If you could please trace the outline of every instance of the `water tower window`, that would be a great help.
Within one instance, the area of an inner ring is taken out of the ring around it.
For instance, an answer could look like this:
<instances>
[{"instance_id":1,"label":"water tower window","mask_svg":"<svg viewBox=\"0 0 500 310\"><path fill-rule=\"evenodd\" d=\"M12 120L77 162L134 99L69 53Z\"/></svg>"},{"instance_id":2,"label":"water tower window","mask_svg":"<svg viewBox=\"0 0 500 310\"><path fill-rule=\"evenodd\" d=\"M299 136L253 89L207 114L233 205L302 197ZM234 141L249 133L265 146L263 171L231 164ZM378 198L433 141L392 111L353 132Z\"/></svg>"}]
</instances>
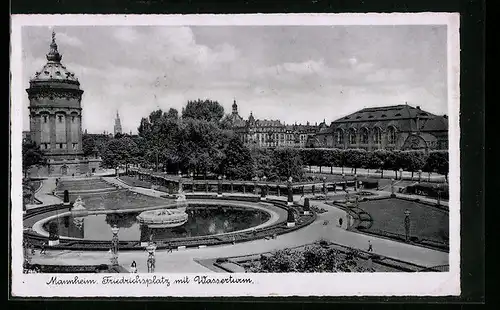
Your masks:
<instances>
[{"instance_id":1,"label":"water tower window","mask_svg":"<svg viewBox=\"0 0 500 310\"><path fill-rule=\"evenodd\" d=\"M72 116L71 121L72 119L72 123L74 123L75 119L75 116Z\"/></svg>"},{"instance_id":2,"label":"water tower window","mask_svg":"<svg viewBox=\"0 0 500 310\"><path fill-rule=\"evenodd\" d=\"M44 123L47 123L47 117L45 114L43 117Z\"/></svg>"},{"instance_id":3,"label":"water tower window","mask_svg":"<svg viewBox=\"0 0 500 310\"><path fill-rule=\"evenodd\" d=\"M59 114L58 119L59 123L62 123L62 116L60 115Z\"/></svg>"}]
</instances>

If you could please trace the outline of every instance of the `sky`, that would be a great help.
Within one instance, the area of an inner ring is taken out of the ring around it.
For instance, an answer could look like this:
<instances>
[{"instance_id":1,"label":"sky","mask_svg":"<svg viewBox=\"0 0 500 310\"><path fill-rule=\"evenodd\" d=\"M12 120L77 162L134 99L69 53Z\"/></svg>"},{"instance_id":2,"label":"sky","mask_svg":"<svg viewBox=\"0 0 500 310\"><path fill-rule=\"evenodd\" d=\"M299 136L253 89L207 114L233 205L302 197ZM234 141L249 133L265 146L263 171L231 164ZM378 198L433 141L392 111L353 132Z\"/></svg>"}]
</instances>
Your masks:
<instances>
[{"instance_id":1,"label":"sky","mask_svg":"<svg viewBox=\"0 0 500 310\"><path fill-rule=\"evenodd\" d=\"M341 117L366 107L408 104L438 115L447 114L447 62L446 26L421 25L367 26L149 26L60 26L54 27L24 26L22 30L23 88L29 88L29 80L45 63L53 29L56 33L56 39L63 64L78 77L84 92L82 100L83 116L83 129L91 133L113 132L115 114L119 110L123 131L136 133L140 120L154 110L174 108L181 110L188 100L204 99L217 100L229 114L233 100L237 101L240 115L246 120L251 111L256 119L278 119L285 123L318 123L324 120L329 123ZM29 100L26 93L23 99L23 130L29 130L28 111Z\"/></svg>"}]
</instances>

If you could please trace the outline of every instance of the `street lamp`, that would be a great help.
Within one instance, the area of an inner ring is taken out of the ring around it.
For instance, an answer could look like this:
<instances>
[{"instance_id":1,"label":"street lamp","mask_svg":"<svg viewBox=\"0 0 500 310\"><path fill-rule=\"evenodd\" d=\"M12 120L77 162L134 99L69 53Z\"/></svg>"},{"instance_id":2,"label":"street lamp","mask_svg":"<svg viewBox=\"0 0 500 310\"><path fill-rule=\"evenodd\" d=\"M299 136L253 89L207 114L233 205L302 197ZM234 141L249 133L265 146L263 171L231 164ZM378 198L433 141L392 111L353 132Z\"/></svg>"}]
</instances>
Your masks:
<instances>
[{"instance_id":1,"label":"street lamp","mask_svg":"<svg viewBox=\"0 0 500 310\"><path fill-rule=\"evenodd\" d=\"M111 229L113 235L112 240L112 253L111 264L115 266L118 265L118 258L119 240L118 236L119 228L115 223Z\"/></svg>"},{"instance_id":2,"label":"street lamp","mask_svg":"<svg viewBox=\"0 0 500 310\"><path fill-rule=\"evenodd\" d=\"M421 180L422 171L420 168L418 171L418 181L420 184Z\"/></svg>"},{"instance_id":3,"label":"street lamp","mask_svg":"<svg viewBox=\"0 0 500 310\"><path fill-rule=\"evenodd\" d=\"M410 216L411 212L407 209L404 213L405 213L404 223L405 231L405 239L407 243L410 239Z\"/></svg>"},{"instance_id":4,"label":"street lamp","mask_svg":"<svg viewBox=\"0 0 500 310\"><path fill-rule=\"evenodd\" d=\"M395 193L394 182L394 178L391 178L391 197L395 197Z\"/></svg>"},{"instance_id":5,"label":"street lamp","mask_svg":"<svg viewBox=\"0 0 500 310\"><path fill-rule=\"evenodd\" d=\"M345 175L346 174L342 173L342 188L345 192L346 188L346 184Z\"/></svg>"},{"instance_id":6,"label":"street lamp","mask_svg":"<svg viewBox=\"0 0 500 310\"><path fill-rule=\"evenodd\" d=\"M24 262L24 269L26 273L31 263L31 259L32 259L30 251L29 241L25 238L23 238Z\"/></svg>"},{"instance_id":7,"label":"street lamp","mask_svg":"<svg viewBox=\"0 0 500 310\"><path fill-rule=\"evenodd\" d=\"M325 202L327 199L327 193L326 178L327 180L326 176L324 177L323 178L323 192L325 197L324 198Z\"/></svg>"},{"instance_id":8,"label":"street lamp","mask_svg":"<svg viewBox=\"0 0 500 310\"><path fill-rule=\"evenodd\" d=\"M355 187L355 191L358 191L358 178L357 174L354 175Z\"/></svg>"},{"instance_id":9,"label":"street lamp","mask_svg":"<svg viewBox=\"0 0 500 310\"><path fill-rule=\"evenodd\" d=\"M400 176L400 180L404 179L402 177L403 170L401 167L399 170Z\"/></svg>"},{"instance_id":10,"label":"street lamp","mask_svg":"<svg viewBox=\"0 0 500 310\"><path fill-rule=\"evenodd\" d=\"M258 176L256 176L253 178L254 182L254 194L257 195L257 186Z\"/></svg>"},{"instance_id":11,"label":"street lamp","mask_svg":"<svg viewBox=\"0 0 500 310\"><path fill-rule=\"evenodd\" d=\"M262 178L263 183L264 181L264 187L261 193L261 199L264 200L266 199L267 192L268 188L267 190L267 184L266 182L267 178L265 175Z\"/></svg>"},{"instance_id":12,"label":"street lamp","mask_svg":"<svg viewBox=\"0 0 500 310\"><path fill-rule=\"evenodd\" d=\"M381 170L381 177L383 180L383 174L384 162L382 161L380 162Z\"/></svg>"},{"instance_id":13,"label":"street lamp","mask_svg":"<svg viewBox=\"0 0 500 310\"><path fill-rule=\"evenodd\" d=\"M437 197L437 205L439 206L441 202L441 189L439 185L436 185Z\"/></svg>"},{"instance_id":14,"label":"street lamp","mask_svg":"<svg viewBox=\"0 0 500 310\"><path fill-rule=\"evenodd\" d=\"M217 193L217 197L222 197L222 176L219 175L217 179L218 179L218 186Z\"/></svg>"},{"instance_id":15,"label":"street lamp","mask_svg":"<svg viewBox=\"0 0 500 310\"><path fill-rule=\"evenodd\" d=\"M292 184L293 178L290 176L287 183L288 189L288 195L287 204L288 206L292 206L293 204L293 191Z\"/></svg>"},{"instance_id":16,"label":"street lamp","mask_svg":"<svg viewBox=\"0 0 500 310\"><path fill-rule=\"evenodd\" d=\"M146 246L146 250L148 253L147 265L148 267L148 273L154 273L155 269L155 252L157 247L155 243L151 240L150 241L147 247Z\"/></svg>"}]
</instances>

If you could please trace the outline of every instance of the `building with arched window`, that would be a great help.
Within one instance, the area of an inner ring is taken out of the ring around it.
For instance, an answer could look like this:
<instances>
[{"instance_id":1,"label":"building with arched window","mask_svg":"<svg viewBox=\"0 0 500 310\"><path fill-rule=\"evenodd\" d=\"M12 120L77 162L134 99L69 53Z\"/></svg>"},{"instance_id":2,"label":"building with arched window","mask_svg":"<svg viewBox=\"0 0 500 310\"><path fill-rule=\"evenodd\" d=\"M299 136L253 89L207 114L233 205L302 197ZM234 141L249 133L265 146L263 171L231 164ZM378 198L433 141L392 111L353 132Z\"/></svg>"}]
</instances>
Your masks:
<instances>
[{"instance_id":1,"label":"building with arched window","mask_svg":"<svg viewBox=\"0 0 500 310\"><path fill-rule=\"evenodd\" d=\"M366 108L336 120L325 129L317 133L311 141L329 141L321 147L339 148L345 149L350 148L357 148L369 150L381 149L394 150L423 149L427 150L448 149L448 119L446 115L440 116L421 110L419 106L413 107L406 104L393 106ZM316 147L320 146L315 143L310 143Z\"/></svg>"},{"instance_id":2,"label":"building with arched window","mask_svg":"<svg viewBox=\"0 0 500 310\"><path fill-rule=\"evenodd\" d=\"M235 100L232 106L232 114L227 116L231 129L240 136L243 142L249 146L254 146L262 148L291 147L298 148L305 147L307 142L312 137L323 130L328 129L325 122L313 125L308 122L305 124L285 124L278 120L256 119L251 112L247 120L243 119L238 112L238 107ZM320 136L323 138L315 143L318 145L325 145L334 143L331 136Z\"/></svg>"},{"instance_id":3,"label":"building with arched window","mask_svg":"<svg viewBox=\"0 0 500 310\"><path fill-rule=\"evenodd\" d=\"M53 31L49 52L46 56L48 62L30 80L30 86L27 90L29 100L30 134L30 140L39 146L46 156L48 161L48 165L40 168L33 168L30 173L35 176L58 175L86 173L91 169L99 166L100 160L96 159L90 160L84 158L82 148L82 111L81 102L83 91L77 78L61 62L62 56L55 41L55 34Z\"/></svg>"}]
</instances>

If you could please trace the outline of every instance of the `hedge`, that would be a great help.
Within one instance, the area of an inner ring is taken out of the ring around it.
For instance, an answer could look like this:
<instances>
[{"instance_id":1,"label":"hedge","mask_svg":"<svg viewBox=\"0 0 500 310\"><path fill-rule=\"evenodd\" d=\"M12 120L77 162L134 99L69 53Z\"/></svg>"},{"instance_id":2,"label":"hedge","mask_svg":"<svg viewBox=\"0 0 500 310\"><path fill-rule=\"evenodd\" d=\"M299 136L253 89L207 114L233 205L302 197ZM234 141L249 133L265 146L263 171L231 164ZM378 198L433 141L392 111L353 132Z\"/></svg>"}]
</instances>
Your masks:
<instances>
[{"instance_id":1,"label":"hedge","mask_svg":"<svg viewBox=\"0 0 500 310\"><path fill-rule=\"evenodd\" d=\"M444 175L448 175L448 151L431 151L427 153L419 150L415 151L396 151L380 150L368 151L361 149L331 149L309 148L299 149L300 155L304 164L310 166L363 168L368 169L373 169L396 170L402 169L406 171L417 172L421 170L424 172L437 172Z\"/></svg>"}]
</instances>

